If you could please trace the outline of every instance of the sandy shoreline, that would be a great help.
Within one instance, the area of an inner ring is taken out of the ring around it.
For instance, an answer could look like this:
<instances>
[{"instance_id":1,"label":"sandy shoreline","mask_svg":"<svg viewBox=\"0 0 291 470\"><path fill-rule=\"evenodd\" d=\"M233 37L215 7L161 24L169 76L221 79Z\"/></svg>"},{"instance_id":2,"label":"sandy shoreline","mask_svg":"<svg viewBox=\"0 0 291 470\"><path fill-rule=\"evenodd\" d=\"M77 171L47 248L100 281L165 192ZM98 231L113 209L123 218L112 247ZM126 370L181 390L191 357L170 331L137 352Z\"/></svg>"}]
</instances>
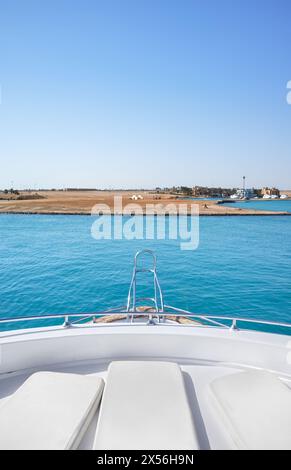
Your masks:
<instances>
[{"instance_id":1,"label":"sandy shoreline","mask_svg":"<svg viewBox=\"0 0 291 470\"><path fill-rule=\"evenodd\" d=\"M191 204L199 205L199 216L274 216L291 215L291 213L285 212L244 209L233 206L226 206L223 204L217 204L217 201L209 200L197 200L185 199L168 194L159 195L144 191L137 192L131 191L44 191L40 193L42 197L41 199L19 200L0 200L0 214L57 215L91 215L92 208L98 204L98 210L105 214L124 215L130 215L133 211L136 203L140 209L140 215L146 215L146 206L156 207L154 215L162 215L171 216L171 205L178 210L180 206L187 208L187 215L191 215ZM122 207L117 209L114 205L114 196L122 196ZM140 194L143 199L136 201L130 200L133 194Z\"/></svg>"},{"instance_id":2,"label":"sandy shoreline","mask_svg":"<svg viewBox=\"0 0 291 470\"><path fill-rule=\"evenodd\" d=\"M256 211L256 213L240 212L242 213L199 213L200 217L236 217L243 216L247 217L266 216L266 217L271 216L291 216L291 213L285 212L277 212L279 211L274 212L270 211L266 212ZM79 212L47 212L41 211L43 212L13 211L9 211L5 212L0 210L0 216L3 215L51 215L53 216L58 215L60 216L64 215L75 216L84 216L86 217L93 216L89 213ZM155 217L163 215L166 217L170 217L174 215L172 214L157 213L152 215ZM112 216L125 215L129 216L129 214L114 213ZM148 214L136 214L137 216L146 217ZM191 217L190 212L184 215Z\"/></svg>"}]
</instances>

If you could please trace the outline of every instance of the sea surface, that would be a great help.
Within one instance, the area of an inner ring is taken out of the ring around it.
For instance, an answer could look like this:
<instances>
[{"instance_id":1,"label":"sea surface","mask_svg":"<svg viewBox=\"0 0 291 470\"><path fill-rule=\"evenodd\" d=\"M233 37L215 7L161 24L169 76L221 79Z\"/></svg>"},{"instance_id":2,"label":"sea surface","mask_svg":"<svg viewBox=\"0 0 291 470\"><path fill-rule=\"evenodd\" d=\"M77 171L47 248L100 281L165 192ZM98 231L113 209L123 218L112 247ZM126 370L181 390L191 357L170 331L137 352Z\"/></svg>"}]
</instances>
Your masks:
<instances>
[{"instance_id":1,"label":"sea surface","mask_svg":"<svg viewBox=\"0 0 291 470\"><path fill-rule=\"evenodd\" d=\"M226 206L234 207L237 208L237 207L245 209L253 209L270 211L287 212L291 212L291 200L278 200L255 200L243 201L239 201L229 204L225 203Z\"/></svg>"},{"instance_id":2,"label":"sea surface","mask_svg":"<svg viewBox=\"0 0 291 470\"><path fill-rule=\"evenodd\" d=\"M193 251L180 251L180 240L96 240L91 235L91 226L94 220L91 216L41 215L0 215L0 319L34 315L92 312L125 304L132 272L135 251L145 248L154 250L158 260L158 272L166 303L197 313L262 319L280 322L291 322L291 217L278 216L272 217L200 217L200 243L198 249ZM150 293L149 278L143 278L141 287ZM2 329L12 326L2 324Z\"/></svg>"}]
</instances>

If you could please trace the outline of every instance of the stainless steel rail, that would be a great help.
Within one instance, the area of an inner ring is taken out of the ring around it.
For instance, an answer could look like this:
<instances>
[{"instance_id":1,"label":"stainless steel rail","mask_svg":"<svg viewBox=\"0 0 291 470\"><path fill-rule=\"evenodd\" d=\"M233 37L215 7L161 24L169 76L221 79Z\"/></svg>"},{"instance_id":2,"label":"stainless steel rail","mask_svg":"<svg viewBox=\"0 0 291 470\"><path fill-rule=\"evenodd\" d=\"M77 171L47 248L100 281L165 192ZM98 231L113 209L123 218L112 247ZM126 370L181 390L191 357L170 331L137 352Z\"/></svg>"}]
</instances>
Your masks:
<instances>
[{"instance_id":1,"label":"stainless steel rail","mask_svg":"<svg viewBox=\"0 0 291 470\"><path fill-rule=\"evenodd\" d=\"M148 312L129 312L135 318L142 316L146 318L153 317L151 325L158 325L159 321L156 317L164 318L173 314L178 318L189 318L193 320L197 320L200 324L190 323L186 326L195 327L199 326L206 327L232 329L239 329L238 325L242 323L256 325L263 325L287 328L291 328L291 324L283 322L275 322L250 318L245 318L214 315L204 315L198 314L185 310L166 305L164 310L153 314ZM48 320L63 320L62 325L52 325L62 328L70 326L73 327L75 323L86 320L91 320L97 317L113 316L119 314L123 314L125 318L125 323L121 323L129 326L132 322L127 318L128 311L123 307L119 309L112 309L107 311L86 313L77 313L55 314L47 315L25 316L10 318L0 318L0 324L12 324L26 322ZM101 323L91 324L95 327L101 327L105 325ZM78 325L80 327L89 325L85 322L83 325ZM230 322L229 326L223 322L225 321ZM200 323L205 321L207 324ZM107 326L111 326L110 322ZM36 327L40 327L39 323ZM250 328L243 328L248 330ZM183 326L179 324L178 326Z\"/></svg>"},{"instance_id":2,"label":"stainless steel rail","mask_svg":"<svg viewBox=\"0 0 291 470\"><path fill-rule=\"evenodd\" d=\"M164 305L163 296L159 281L158 279L156 267L157 263L156 256L153 251L146 249L137 252L134 259L134 266L133 271L132 278L129 289L127 303L127 310L128 318L133 322L135 317L134 315L137 311L138 305L141 301L144 302L150 302L153 306L154 313L164 312ZM137 287L137 273L148 273L153 274L153 283L154 297L142 297L138 298L136 297ZM153 264L152 268L146 268L138 266L138 258L147 254L152 257ZM153 322L153 317L152 313L149 313L149 323ZM141 312L139 310L139 315Z\"/></svg>"}]
</instances>

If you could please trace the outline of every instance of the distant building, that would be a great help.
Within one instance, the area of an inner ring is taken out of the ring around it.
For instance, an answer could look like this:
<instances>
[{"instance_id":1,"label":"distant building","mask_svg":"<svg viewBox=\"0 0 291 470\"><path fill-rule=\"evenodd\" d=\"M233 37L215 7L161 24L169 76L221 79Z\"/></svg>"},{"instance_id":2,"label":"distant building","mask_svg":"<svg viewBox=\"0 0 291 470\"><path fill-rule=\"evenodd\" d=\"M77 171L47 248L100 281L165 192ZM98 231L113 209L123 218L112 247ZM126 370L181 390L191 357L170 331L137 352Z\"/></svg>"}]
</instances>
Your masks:
<instances>
[{"instance_id":1,"label":"distant building","mask_svg":"<svg viewBox=\"0 0 291 470\"><path fill-rule=\"evenodd\" d=\"M261 195L264 197L265 196L280 196L280 190L276 188L263 187L261 191Z\"/></svg>"},{"instance_id":2,"label":"distant building","mask_svg":"<svg viewBox=\"0 0 291 470\"><path fill-rule=\"evenodd\" d=\"M229 188L212 188L200 186L196 186L192 188L192 193L194 197L218 198L225 197L229 197L233 192L233 190Z\"/></svg>"},{"instance_id":3,"label":"distant building","mask_svg":"<svg viewBox=\"0 0 291 470\"><path fill-rule=\"evenodd\" d=\"M246 188L244 189L239 189L236 191L236 195L239 199L243 199L245 198L249 199L252 198L256 196L254 188Z\"/></svg>"}]
</instances>

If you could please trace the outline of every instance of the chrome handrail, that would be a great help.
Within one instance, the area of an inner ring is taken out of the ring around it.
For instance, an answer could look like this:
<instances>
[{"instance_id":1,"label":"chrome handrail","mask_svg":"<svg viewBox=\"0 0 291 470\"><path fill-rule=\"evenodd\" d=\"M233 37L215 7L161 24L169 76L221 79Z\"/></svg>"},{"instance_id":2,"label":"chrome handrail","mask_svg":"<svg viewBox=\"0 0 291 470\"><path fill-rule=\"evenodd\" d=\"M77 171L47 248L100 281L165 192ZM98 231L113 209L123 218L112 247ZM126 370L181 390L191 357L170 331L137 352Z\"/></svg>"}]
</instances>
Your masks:
<instances>
[{"instance_id":1,"label":"chrome handrail","mask_svg":"<svg viewBox=\"0 0 291 470\"><path fill-rule=\"evenodd\" d=\"M219 327L229 329L238 328L238 323L246 323L260 325L264 325L287 328L291 328L291 323L281 322L276 322L265 320L217 315L200 314L166 305L164 306L166 310L155 313L155 315L164 318L172 314L179 318L187 317L193 319L209 322L211 327ZM8 317L0 319L0 324L11 323L17 323L29 321L55 319L60 319L69 320L75 318L79 318L80 320L84 320L96 317L104 317L113 316L117 314L123 314L126 320L128 311L124 308L123 307L98 312L82 313L68 313L54 314L38 315L14 317L10 318ZM139 312L138 311L129 313L135 317L149 317L153 313L147 312ZM55 326L66 327L67 325L65 321L62 325L52 325ZM229 321L231 325L226 325L221 321ZM102 326L102 322L94 325L95 326ZM196 322L188 326L197 326ZM210 326L201 324L200 326L210 327ZM72 322L68 323L73 326Z\"/></svg>"},{"instance_id":2,"label":"chrome handrail","mask_svg":"<svg viewBox=\"0 0 291 470\"><path fill-rule=\"evenodd\" d=\"M149 301L153 303L154 313L159 313L164 311L164 303L162 291L160 285L158 278L156 269L157 261L155 253L152 250L146 249L137 252L134 258L134 265L133 272L128 294L127 303L127 313L128 319L134 320L134 316L133 314L137 312L137 306L138 302L143 301ZM137 283L137 273L149 273L153 274L153 279L154 297L146 297L138 298L136 297ZM139 257L145 254L149 254L153 260L153 264L152 268L139 267L138 262ZM149 322L151 323L153 320L153 315L149 313ZM142 312L138 312L139 314Z\"/></svg>"}]
</instances>

